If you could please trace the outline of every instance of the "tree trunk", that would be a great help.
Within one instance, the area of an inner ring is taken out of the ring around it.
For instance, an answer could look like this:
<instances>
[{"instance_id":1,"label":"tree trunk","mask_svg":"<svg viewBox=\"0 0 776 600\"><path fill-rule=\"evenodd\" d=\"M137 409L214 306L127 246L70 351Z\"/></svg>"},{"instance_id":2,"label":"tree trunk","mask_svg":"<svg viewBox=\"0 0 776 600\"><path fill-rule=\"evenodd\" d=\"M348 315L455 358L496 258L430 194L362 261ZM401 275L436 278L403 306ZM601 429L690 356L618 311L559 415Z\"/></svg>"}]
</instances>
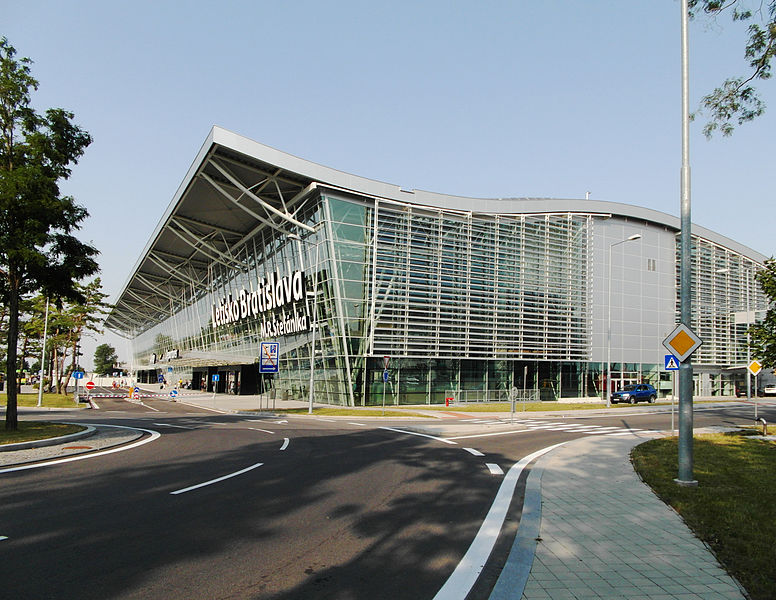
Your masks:
<instances>
[{"instance_id":1,"label":"tree trunk","mask_svg":"<svg viewBox=\"0 0 776 600\"><path fill-rule=\"evenodd\" d=\"M9 277L9 303L7 351L6 363L7 369L7 397L5 429L13 431L18 430L18 408L16 362L17 364L17 348L19 328L19 294L14 271L11 267Z\"/></svg>"},{"instance_id":2,"label":"tree trunk","mask_svg":"<svg viewBox=\"0 0 776 600\"><path fill-rule=\"evenodd\" d=\"M27 353L29 337L26 334L23 341L21 354L18 358L19 367L18 371L20 375L24 370L24 361ZM17 389L18 393L21 393L21 377L19 377L17 384Z\"/></svg>"},{"instance_id":3,"label":"tree trunk","mask_svg":"<svg viewBox=\"0 0 776 600\"><path fill-rule=\"evenodd\" d=\"M58 347L55 346L53 349L53 364L52 383L55 383L56 391L57 395L61 393L60 361L59 356Z\"/></svg>"}]
</instances>

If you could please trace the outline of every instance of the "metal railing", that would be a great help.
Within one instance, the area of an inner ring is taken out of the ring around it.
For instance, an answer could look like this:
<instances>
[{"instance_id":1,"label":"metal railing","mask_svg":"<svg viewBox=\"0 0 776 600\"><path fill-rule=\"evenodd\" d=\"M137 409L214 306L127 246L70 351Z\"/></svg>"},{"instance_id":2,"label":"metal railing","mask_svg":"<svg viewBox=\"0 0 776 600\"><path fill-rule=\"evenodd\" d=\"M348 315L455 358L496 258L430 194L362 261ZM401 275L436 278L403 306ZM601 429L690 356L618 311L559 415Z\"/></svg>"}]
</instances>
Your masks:
<instances>
[{"instance_id":1,"label":"metal railing","mask_svg":"<svg viewBox=\"0 0 776 600\"><path fill-rule=\"evenodd\" d=\"M539 390L513 390L511 395L510 390L498 389L493 390L448 390L444 393L446 398L453 398L450 404L485 403L509 403L513 399L517 402L540 402L540 394Z\"/></svg>"}]
</instances>

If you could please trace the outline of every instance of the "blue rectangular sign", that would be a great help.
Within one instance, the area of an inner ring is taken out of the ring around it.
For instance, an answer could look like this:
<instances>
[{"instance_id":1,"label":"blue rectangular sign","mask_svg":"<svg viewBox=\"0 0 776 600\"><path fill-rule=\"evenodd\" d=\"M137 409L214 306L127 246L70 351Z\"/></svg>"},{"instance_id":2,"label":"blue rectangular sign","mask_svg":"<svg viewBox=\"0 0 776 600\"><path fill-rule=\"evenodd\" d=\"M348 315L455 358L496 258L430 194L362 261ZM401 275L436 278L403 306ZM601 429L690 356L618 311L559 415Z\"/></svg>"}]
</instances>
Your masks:
<instances>
[{"instance_id":1,"label":"blue rectangular sign","mask_svg":"<svg viewBox=\"0 0 776 600\"><path fill-rule=\"evenodd\" d=\"M671 371L678 371L680 362L677 357L672 354L669 354L664 356L665 362L664 369Z\"/></svg>"},{"instance_id":2,"label":"blue rectangular sign","mask_svg":"<svg viewBox=\"0 0 776 600\"><path fill-rule=\"evenodd\" d=\"M279 343L273 342L262 342L260 348L259 369L260 373L279 373Z\"/></svg>"}]
</instances>

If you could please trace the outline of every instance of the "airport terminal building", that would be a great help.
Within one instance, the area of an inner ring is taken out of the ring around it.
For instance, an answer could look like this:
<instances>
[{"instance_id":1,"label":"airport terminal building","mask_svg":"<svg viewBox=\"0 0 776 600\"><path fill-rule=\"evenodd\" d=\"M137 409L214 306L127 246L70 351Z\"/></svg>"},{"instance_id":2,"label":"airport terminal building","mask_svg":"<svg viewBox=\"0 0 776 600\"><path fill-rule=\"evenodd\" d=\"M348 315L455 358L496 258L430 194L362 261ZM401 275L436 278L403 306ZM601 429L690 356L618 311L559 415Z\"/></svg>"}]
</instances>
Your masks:
<instances>
[{"instance_id":1,"label":"airport terminal building","mask_svg":"<svg viewBox=\"0 0 776 600\"><path fill-rule=\"evenodd\" d=\"M379 405L383 399L383 371L387 360L386 404L444 403L445 398L477 393L494 397L511 389L525 390L544 400L602 396L607 387L646 381L667 394L671 387L661 343L678 322L678 218L646 208L584 199L505 198L476 199L409 190L348 174L297 158L217 127L212 130L128 278L105 325L130 340L137 380L154 383L160 375L217 393L253 394L267 391L277 397L307 399L311 378L316 402L344 405ZM767 257L705 228L693 226L693 329L704 342L693 357L696 396L732 395L736 383L745 380L747 326L764 315L767 303L754 277ZM278 343L278 374L259 373L261 342Z\"/></svg>"}]
</instances>

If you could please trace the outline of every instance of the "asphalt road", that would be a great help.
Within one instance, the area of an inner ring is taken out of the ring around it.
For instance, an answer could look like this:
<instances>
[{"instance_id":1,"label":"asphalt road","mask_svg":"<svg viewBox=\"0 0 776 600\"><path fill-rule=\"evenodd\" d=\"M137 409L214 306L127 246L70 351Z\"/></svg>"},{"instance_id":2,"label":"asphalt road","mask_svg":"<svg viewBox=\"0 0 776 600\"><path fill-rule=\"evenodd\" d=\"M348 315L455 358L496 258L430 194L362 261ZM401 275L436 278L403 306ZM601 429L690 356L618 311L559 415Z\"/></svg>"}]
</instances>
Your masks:
<instances>
[{"instance_id":1,"label":"asphalt road","mask_svg":"<svg viewBox=\"0 0 776 600\"><path fill-rule=\"evenodd\" d=\"M428 437L418 436L417 423L378 419L298 417L265 419L242 415L223 415L151 398L140 404L101 398L99 410L39 415L33 417L132 426L161 433L159 439L127 451L41 468L0 474L0 538L0 596L11 598L270 598L405 599L433 598L471 545L507 472L520 458L545 447L584 435L618 434L634 429L670 429L670 415L625 407L608 416L516 416L522 423L494 423L471 414L422 425ZM520 481L499 541L469 598L486 598L506 557L519 519L524 476ZM751 424L752 407L737 406L695 413L695 426ZM773 406L759 410L770 421L776 418Z\"/></svg>"}]
</instances>

